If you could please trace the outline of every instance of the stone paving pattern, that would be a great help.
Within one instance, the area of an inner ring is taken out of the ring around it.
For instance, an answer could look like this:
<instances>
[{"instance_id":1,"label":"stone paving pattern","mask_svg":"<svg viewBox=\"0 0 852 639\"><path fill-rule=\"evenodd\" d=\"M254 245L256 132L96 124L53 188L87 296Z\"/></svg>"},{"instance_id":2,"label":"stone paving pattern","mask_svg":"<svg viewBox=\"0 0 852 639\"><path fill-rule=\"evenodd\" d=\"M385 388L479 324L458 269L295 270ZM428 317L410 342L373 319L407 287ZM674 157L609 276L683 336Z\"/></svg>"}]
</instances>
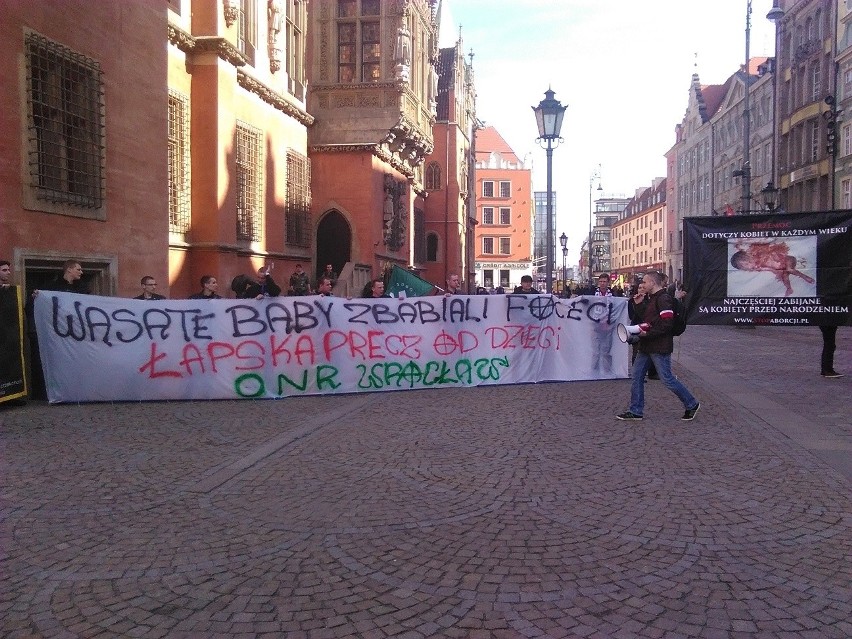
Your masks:
<instances>
[{"instance_id":1,"label":"stone paving pattern","mask_svg":"<svg viewBox=\"0 0 852 639\"><path fill-rule=\"evenodd\" d=\"M636 424L614 420L628 404L629 380L417 391L263 401L56 405L41 403L0 409L0 637L98 637L475 638L557 637L604 638L852 638L852 496L850 400L852 376L828 381L818 376L820 338L817 329L691 327L679 341L673 369L703 403L695 422L682 423L680 403L657 382L648 382L646 420ZM840 330L837 368L852 374L851 329Z\"/></svg>"}]
</instances>

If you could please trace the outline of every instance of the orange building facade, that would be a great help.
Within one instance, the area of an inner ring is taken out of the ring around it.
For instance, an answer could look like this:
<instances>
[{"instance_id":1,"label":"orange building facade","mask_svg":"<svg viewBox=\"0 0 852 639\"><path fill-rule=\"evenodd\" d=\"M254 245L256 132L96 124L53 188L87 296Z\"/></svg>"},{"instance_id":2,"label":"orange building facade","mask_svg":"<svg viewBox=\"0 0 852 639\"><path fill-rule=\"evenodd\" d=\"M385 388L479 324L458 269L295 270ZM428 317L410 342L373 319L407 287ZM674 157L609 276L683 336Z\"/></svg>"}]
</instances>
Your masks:
<instances>
[{"instance_id":1,"label":"orange building facade","mask_svg":"<svg viewBox=\"0 0 852 639\"><path fill-rule=\"evenodd\" d=\"M200 289L199 279L206 274L215 275L220 283L219 295L229 296L228 285L236 274L252 273L267 263L277 266L272 275L284 287L295 264L312 262L313 227L310 215L310 167L307 151L307 129L314 121L305 109L307 84L305 60L307 8L304 2L240 0L217 2L210 0L170 0L168 14L168 111L169 123L168 176L168 214L161 210L162 217L168 220L169 272L173 297L184 297Z\"/></svg>"},{"instance_id":2,"label":"orange building facade","mask_svg":"<svg viewBox=\"0 0 852 639\"><path fill-rule=\"evenodd\" d=\"M619 281L629 284L635 278L650 270L665 272L665 232L667 216L667 178L656 178L650 187L637 190L636 195L629 201L616 222L612 225L610 237L611 267L610 274L618 277Z\"/></svg>"},{"instance_id":3,"label":"orange building facade","mask_svg":"<svg viewBox=\"0 0 852 639\"><path fill-rule=\"evenodd\" d=\"M494 127L484 127L476 131L475 150L475 184L477 221L475 239L475 267L477 284L488 289L501 287L509 293L513 287L519 286L522 275L532 275L533 233L533 217L534 207L531 170L521 161Z\"/></svg>"}]
</instances>

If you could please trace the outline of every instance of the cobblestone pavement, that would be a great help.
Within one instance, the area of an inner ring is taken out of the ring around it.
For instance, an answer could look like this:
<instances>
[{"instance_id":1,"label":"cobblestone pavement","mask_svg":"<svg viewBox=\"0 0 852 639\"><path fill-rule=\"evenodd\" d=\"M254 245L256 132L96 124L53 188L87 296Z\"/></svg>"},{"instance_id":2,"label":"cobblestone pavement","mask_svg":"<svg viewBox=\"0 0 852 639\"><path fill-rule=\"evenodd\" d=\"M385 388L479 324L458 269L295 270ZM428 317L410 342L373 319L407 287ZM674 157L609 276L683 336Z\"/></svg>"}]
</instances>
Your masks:
<instances>
[{"instance_id":1,"label":"cobblestone pavement","mask_svg":"<svg viewBox=\"0 0 852 639\"><path fill-rule=\"evenodd\" d=\"M289 638L561 637L852 638L852 497L850 398L852 376L828 381L818 377L820 337L816 329L691 327L680 341L673 368L703 404L695 422L681 423L682 406L657 382L648 382L646 420L635 425L613 419L628 404L628 380L312 397L275 401L47 406L44 402L0 410L0 536L0 637L284 637ZM837 368L852 374L851 329L840 329Z\"/></svg>"}]
</instances>

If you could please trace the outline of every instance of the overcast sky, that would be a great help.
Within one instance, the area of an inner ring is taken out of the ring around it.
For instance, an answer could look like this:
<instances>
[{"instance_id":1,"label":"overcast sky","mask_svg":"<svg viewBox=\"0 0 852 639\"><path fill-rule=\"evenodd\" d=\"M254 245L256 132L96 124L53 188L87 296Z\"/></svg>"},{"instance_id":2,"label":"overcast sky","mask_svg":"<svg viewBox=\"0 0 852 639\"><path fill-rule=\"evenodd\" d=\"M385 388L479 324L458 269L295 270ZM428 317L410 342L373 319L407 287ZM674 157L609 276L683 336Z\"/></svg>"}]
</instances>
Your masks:
<instances>
[{"instance_id":1,"label":"overcast sky","mask_svg":"<svg viewBox=\"0 0 852 639\"><path fill-rule=\"evenodd\" d=\"M721 84L744 63L747 0L715 0L712 4L698 0L443 0L441 47L454 45L460 30L465 53L472 50L479 118L499 131L519 157L532 158L534 190L546 190L546 152L535 143L537 131L531 107L541 102L549 85L563 105L568 105L562 130L563 144L554 150L553 183L557 201L557 235L564 231L569 235L569 265L577 265L581 243L588 236L590 175L600 163L604 194L632 196L637 188L650 186L653 177L665 177L665 153L674 143L674 129L686 111L691 75L697 70L702 84ZM773 55L775 27L766 18L773 0L752 0L750 57Z\"/></svg>"}]
</instances>

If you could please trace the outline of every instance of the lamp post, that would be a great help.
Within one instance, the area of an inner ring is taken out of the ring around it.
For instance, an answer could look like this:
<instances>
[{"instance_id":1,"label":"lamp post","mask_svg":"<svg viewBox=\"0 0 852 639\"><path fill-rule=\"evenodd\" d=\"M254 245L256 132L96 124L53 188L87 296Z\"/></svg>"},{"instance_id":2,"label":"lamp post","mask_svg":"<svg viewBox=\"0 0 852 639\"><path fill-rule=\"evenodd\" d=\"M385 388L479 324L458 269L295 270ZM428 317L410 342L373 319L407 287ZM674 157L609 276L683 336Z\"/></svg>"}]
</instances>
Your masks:
<instances>
[{"instance_id":1,"label":"lamp post","mask_svg":"<svg viewBox=\"0 0 852 639\"><path fill-rule=\"evenodd\" d=\"M750 208L751 194L750 138L750 72L749 68L750 46L750 18L752 11L752 0L748 0L747 4L745 38L745 51L743 113L743 162L740 171L735 171L734 175L740 174L742 181L742 214L747 213Z\"/></svg>"},{"instance_id":2,"label":"lamp post","mask_svg":"<svg viewBox=\"0 0 852 639\"><path fill-rule=\"evenodd\" d=\"M771 179L761 191L761 196L763 201L764 207L768 212L773 213L778 209L778 196L780 189L776 188L773 181Z\"/></svg>"},{"instance_id":3,"label":"lamp post","mask_svg":"<svg viewBox=\"0 0 852 639\"><path fill-rule=\"evenodd\" d=\"M547 210L546 239L546 293L552 293L552 285L554 250L554 236L552 210L552 150L564 140L560 136L562 123L567 106L563 106L559 101L554 99L554 92L549 88L545 93L545 99L541 101L537 107L532 107L536 118L539 135L536 141L539 145L546 149L547 167L547 199L546 206Z\"/></svg>"},{"instance_id":4,"label":"lamp post","mask_svg":"<svg viewBox=\"0 0 852 639\"><path fill-rule=\"evenodd\" d=\"M589 233L587 251L588 256L589 280L589 288L593 287L593 266L592 259L593 237L593 202L592 198L594 182L597 178L598 182L599 180L597 189L599 192L603 190L600 183L601 171L600 163L594 170L590 177L589 200Z\"/></svg>"},{"instance_id":5,"label":"lamp post","mask_svg":"<svg viewBox=\"0 0 852 639\"><path fill-rule=\"evenodd\" d=\"M568 252L567 245L568 237L564 232L560 235L559 239L562 250L563 259L562 264L562 291L564 295L565 289L565 283L567 279L567 256Z\"/></svg>"},{"instance_id":6,"label":"lamp post","mask_svg":"<svg viewBox=\"0 0 852 639\"><path fill-rule=\"evenodd\" d=\"M770 177L770 184L773 184L779 180L777 173L778 155L777 145L778 129L778 106L779 100L778 81L781 41L782 20L785 14L784 10L778 5L778 0L774 0L773 6L767 14L766 18L774 24L775 28L775 43L773 77L773 96L772 105L773 115L772 122L773 126L772 137L772 169Z\"/></svg>"}]
</instances>

